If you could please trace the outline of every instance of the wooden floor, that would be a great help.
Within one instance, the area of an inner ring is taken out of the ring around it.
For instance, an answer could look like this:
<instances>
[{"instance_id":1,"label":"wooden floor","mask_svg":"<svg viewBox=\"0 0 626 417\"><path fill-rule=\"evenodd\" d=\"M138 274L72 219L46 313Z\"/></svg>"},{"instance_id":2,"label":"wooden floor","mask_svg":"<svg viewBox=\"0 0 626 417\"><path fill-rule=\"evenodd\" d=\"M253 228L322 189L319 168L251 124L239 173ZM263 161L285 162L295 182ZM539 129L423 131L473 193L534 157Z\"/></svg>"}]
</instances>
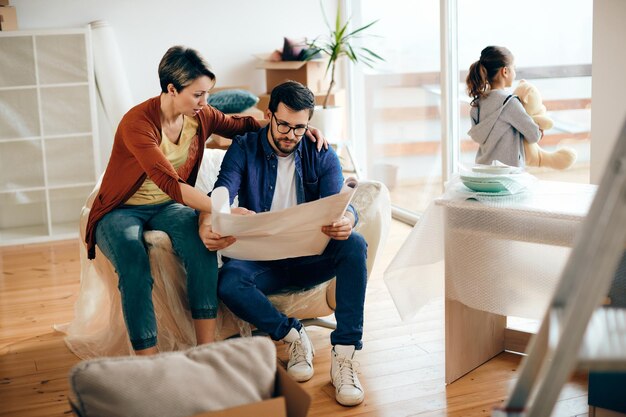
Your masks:
<instances>
[{"instance_id":1,"label":"wooden floor","mask_svg":"<svg viewBox=\"0 0 626 417\"><path fill-rule=\"evenodd\" d=\"M360 377L366 390L366 399L362 405L350 408L339 406L334 400L334 391L329 381L330 353L329 330L311 327L309 333L316 347L315 368L316 373L312 380L303 385L313 398L309 416L428 416L489 416L492 406L502 403L515 377L520 357L509 353L502 354L447 387L444 383L443 302L436 302L425 309L414 322L402 324L382 280L382 273L411 229L407 226L394 222L386 247L376 266L368 287L365 321L364 348L359 354ZM53 325L68 322L73 316L73 304L79 288L79 258L77 240L47 244L0 248L0 416L62 416L71 414L67 401L68 389L67 372L79 360L64 346L62 334L54 331ZM587 416L586 379L579 377L564 388L554 416ZM277 344L280 360L284 362L287 357L284 345Z\"/></svg>"}]
</instances>

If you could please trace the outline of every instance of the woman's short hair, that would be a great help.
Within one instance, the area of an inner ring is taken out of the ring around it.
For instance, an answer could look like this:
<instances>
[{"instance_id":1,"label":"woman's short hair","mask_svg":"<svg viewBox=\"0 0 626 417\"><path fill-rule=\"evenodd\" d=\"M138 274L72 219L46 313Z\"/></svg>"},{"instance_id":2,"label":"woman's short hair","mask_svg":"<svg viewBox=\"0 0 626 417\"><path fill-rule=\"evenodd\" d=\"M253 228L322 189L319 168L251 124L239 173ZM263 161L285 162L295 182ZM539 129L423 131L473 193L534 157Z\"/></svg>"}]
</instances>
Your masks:
<instances>
[{"instance_id":1,"label":"woman's short hair","mask_svg":"<svg viewBox=\"0 0 626 417\"><path fill-rule=\"evenodd\" d=\"M207 76L213 81L215 81L215 75L210 69L209 65L195 49L180 46L170 47L160 61L158 69L160 83L162 92L166 94L168 85L172 83L175 88L179 92L201 76Z\"/></svg>"}]
</instances>

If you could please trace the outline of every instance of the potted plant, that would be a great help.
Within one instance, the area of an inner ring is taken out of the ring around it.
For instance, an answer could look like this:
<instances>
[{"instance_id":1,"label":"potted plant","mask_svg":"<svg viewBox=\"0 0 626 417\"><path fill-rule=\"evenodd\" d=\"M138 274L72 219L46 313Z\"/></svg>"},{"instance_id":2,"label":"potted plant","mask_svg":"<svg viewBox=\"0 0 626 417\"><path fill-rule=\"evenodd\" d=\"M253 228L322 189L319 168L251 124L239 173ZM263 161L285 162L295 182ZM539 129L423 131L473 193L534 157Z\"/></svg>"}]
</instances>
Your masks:
<instances>
[{"instance_id":1,"label":"potted plant","mask_svg":"<svg viewBox=\"0 0 626 417\"><path fill-rule=\"evenodd\" d=\"M355 64L361 62L371 68L376 61L385 59L366 47L355 46L350 43L354 40L365 36L364 31L379 21L377 20L373 21L361 27L348 32L351 18L342 23L340 3L341 2L337 1L337 10L335 24L334 28L330 26L321 2L324 20L329 30L329 34L324 36L319 36L307 44L310 49L306 59L307 60L313 59L318 53L322 53L328 56L328 61L326 73L330 72L331 78L329 86L322 105L323 108L327 108L328 104L329 98L335 85L336 66L339 59L344 56Z\"/></svg>"},{"instance_id":2,"label":"potted plant","mask_svg":"<svg viewBox=\"0 0 626 417\"><path fill-rule=\"evenodd\" d=\"M330 73L330 83L326 92L321 108L316 108L311 124L322 130L330 141L339 143L342 139L344 109L329 106L329 100L336 83L336 74L337 64L340 58L346 57L353 63L362 63L370 67L377 61L384 61L383 58L368 48L351 44L354 40L367 36L364 32L379 20L374 21L350 31L349 26L351 18L343 21L341 14L340 2L338 1L334 28L330 25L320 0L324 20L329 31L328 35L322 35L307 43L309 49L305 61L319 57L320 53L328 56L328 63L326 69L326 74Z\"/></svg>"}]
</instances>

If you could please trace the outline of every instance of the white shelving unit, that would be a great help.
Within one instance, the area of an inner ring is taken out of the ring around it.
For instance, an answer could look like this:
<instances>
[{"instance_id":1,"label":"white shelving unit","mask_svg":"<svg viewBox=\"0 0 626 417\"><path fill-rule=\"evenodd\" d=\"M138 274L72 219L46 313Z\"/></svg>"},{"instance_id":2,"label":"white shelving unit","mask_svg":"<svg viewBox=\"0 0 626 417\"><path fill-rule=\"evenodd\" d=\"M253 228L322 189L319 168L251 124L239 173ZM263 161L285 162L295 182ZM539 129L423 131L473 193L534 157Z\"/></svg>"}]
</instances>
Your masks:
<instances>
[{"instance_id":1,"label":"white shelving unit","mask_svg":"<svg viewBox=\"0 0 626 417\"><path fill-rule=\"evenodd\" d=\"M20 31L0 32L0 190L0 245L11 245L77 237L80 209L94 186L101 171L97 133L97 118L95 100L95 85L89 28L50 31Z\"/></svg>"}]
</instances>

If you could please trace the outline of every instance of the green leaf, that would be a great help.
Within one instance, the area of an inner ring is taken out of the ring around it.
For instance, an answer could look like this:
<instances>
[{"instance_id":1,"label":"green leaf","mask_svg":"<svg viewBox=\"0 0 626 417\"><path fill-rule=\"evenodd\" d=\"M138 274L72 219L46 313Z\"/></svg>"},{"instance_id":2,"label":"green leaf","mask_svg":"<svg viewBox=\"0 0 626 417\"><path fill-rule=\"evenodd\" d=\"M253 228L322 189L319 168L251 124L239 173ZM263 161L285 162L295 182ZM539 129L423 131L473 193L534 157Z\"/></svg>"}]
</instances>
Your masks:
<instances>
[{"instance_id":1,"label":"green leaf","mask_svg":"<svg viewBox=\"0 0 626 417\"><path fill-rule=\"evenodd\" d=\"M352 36L365 30L373 25L379 21L377 20L370 22L370 23L355 30L348 35L348 36Z\"/></svg>"},{"instance_id":2,"label":"green leaf","mask_svg":"<svg viewBox=\"0 0 626 417\"><path fill-rule=\"evenodd\" d=\"M340 31L341 23L341 12L340 3L341 2L337 1L337 7L336 18L335 31L338 32Z\"/></svg>"},{"instance_id":3,"label":"green leaf","mask_svg":"<svg viewBox=\"0 0 626 417\"><path fill-rule=\"evenodd\" d=\"M352 46L350 42L353 39L360 39L374 35L366 34L365 31L379 21L377 20L373 21L354 30L349 31L351 17L348 17L342 24L341 9L341 2L337 2L336 18L334 23L334 30L329 23L323 4L322 0L320 0L320 4L325 24L329 31L326 35L316 37L313 41L307 42L307 46L311 49L311 53L304 60L309 60L318 53L325 53L328 57L328 62L326 68L326 73L331 73L331 81L335 80L335 76L336 62L343 56L347 57L350 61L356 64L361 63L371 68L378 61L384 61L384 58L367 48L359 46ZM330 95L333 87L333 81L331 84L326 95Z\"/></svg>"},{"instance_id":4,"label":"green leaf","mask_svg":"<svg viewBox=\"0 0 626 417\"><path fill-rule=\"evenodd\" d=\"M385 61L385 59L369 49L364 47L360 48L362 49L375 58L382 61Z\"/></svg>"},{"instance_id":5,"label":"green leaf","mask_svg":"<svg viewBox=\"0 0 626 417\"><path fill-rule=\"evenodd\" d=\"M358 62L358 58L357 55L354 50L350 44L348 44L348 51L346 51L346 55L349 57L352 62L356 63Z\"/></svg>"}]
</instances>

